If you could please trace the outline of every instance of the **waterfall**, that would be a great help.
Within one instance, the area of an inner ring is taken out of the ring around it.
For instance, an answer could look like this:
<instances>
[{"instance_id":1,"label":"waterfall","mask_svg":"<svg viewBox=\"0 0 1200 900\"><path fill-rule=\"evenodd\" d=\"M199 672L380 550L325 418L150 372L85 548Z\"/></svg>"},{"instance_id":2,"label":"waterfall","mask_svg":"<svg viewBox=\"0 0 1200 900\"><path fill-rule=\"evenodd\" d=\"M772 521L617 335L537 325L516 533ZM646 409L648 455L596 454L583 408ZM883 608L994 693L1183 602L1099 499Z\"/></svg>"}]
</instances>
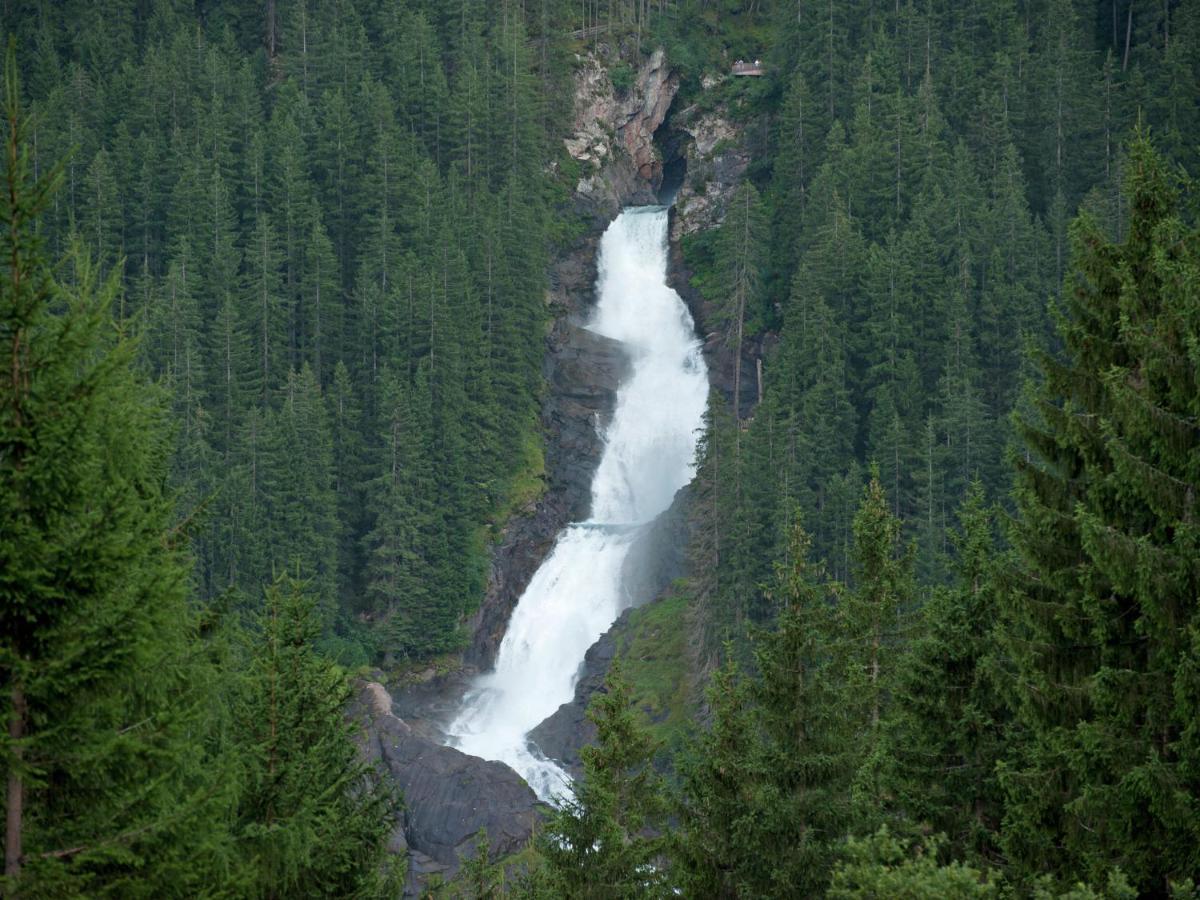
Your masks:
<instances>
[{"instance_id":1,"label":"waterfall","mask_svg":"<svg viewBox=\"0 0 1200 900\"><path fill-rule=\"evenodd\" d=\"M566 527L517 604L499 650L494 671L479 678L465 695L461 710L446 731L450 743L467 753L508 763L545 801L570 792L569 776L530 745L526 734L572 698L586 651L635 599L626 595L622 583L623 562L646 525L669 507L676 492L693 478L696 447L707 399L707 376L690 314L678 294L666 284L668 211L663 206L626 209L609 227L600 242L596 307L588 329L621 342L630 358L629 374L618 390L613 418L605 432L603 454L591 487L591 519Z\"/></svg>"}]
</instances>

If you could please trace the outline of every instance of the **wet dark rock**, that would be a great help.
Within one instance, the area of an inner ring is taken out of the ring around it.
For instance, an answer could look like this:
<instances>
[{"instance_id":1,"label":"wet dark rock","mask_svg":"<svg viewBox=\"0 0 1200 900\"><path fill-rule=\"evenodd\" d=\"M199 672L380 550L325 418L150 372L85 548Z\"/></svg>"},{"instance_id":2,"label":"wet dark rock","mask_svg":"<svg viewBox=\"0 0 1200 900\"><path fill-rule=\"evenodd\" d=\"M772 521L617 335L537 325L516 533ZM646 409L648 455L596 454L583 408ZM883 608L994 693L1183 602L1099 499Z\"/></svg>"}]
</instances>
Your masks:
<instances>
[{"instance_id":1,"label":"wet dark rock","mask_svg":"<svg viewBox=\"0 0 1200 900\"><path fill-rule=\"evenodd\" d=\"M557 762L575 779L582 774L581 748L596 740L596 727L586 717L587 707L595 693L602 690L608 670L616 654L620 635L627 627L632 608L623 612L610 629L587 651L572 700L561 705L557 711L530 732L529 738L546 757Z\"/></svg>"},{"instance_id":2,"label":"wet dark rock","mask_svg":"<svg viewBox=\"0 0 1200 900\"><path fill-rule=\"evenodd\" d=\"M476 837L481 828L487 830L492 855L506 855L519 851L528 841L546 809L522 778L502 763L481 760L424 738L392 712L391 696L378 682L363 682L350 714L363 725L360 745L367 759L382 766L404 793L405 804L390 842L393 850L409 852L410 870L406 894L415 894L416 885L435 872L451 876L475 851Z\"/></svg>"},{"instance_id":3,"label":"wet dark rock","mask_svg":"<svg viewBox=\"0 0 1200 900\"><path fill-rule=\"evenodd\" d=\"M600 430L610 421L615 404L616 391L629 363L621 344L587 330L583 325L594 303L598 233L582 239L575 249L553 265L548 300L556 317L547 339L544 373L548 389L541 415L546 437L546 490L529 513L517 516L509 523L493 552L486 594L478 611L467 624L474 639L465 655L466 664L479 672L491 667L515 605L560 532L568 523L588 518L591 480L604 449Z\"/></svg>"},{"instance_id":4,"label":"wet dark rock","mask_svg":"<svg viewBox=\"0 0 1200 900\"><path fill-rule=\"evenodd\" d=\"M623 572L624 585L631 604L588 651L583 662L573 698L535 728L529 736L545 756L558 762L575 778L582 773L580 749L596 740L596 728L586 717L586 710L596 692L602 690L612 660L625 645L632 611L666 592L674 581L686 574L686 549L688 545L692 489L689 485L679 492L670 508L649 525L631 550Z\"/></svg>"}]
</instances>

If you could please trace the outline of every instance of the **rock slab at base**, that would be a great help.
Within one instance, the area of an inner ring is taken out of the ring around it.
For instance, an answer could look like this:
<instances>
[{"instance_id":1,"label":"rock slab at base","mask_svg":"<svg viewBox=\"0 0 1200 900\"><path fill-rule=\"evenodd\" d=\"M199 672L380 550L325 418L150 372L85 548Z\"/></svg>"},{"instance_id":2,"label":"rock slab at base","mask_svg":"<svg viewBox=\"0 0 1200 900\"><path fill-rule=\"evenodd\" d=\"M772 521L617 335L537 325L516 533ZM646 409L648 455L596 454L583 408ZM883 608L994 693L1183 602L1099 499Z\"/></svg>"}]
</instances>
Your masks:
<instances>
[{"instance_id":1,"label":"rock slab at base","mask_svg":"<svg viewBox=\"0 0 1200 900\"><path fill-rule=\"evenodd\" d=\"M408 851L410 862L408 893L414 890L417 883L435 872L450 878L475 851L475 839L480 829L487 829L491 854L501 856L515 853L525 846L546 809L525 781L510 768L498 762L482 760L423 738L392 712L391 696L378 682L363 682L350 714L363 725L360 747L368 760L381 766L404 793L405 808L401 813L390 845L394 852Z\"/></svg>"}]
</instances>

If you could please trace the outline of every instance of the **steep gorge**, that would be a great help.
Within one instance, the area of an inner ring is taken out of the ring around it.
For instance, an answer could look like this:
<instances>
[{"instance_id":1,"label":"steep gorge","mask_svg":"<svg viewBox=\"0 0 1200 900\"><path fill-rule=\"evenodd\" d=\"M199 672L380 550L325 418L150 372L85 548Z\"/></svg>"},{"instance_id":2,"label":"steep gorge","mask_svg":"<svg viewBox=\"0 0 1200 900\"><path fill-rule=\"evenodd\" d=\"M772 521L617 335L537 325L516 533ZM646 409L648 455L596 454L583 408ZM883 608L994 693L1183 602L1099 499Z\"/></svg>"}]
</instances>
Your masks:
<instances>
[{"instance_id":1,"label":"steep gorge","mask_svg":"<svg viewBox=\"0 0 1200 900\"><path fill-rule=\"evenodd\" d=\"M547 390L541 413L546 445L545 489L533 504L511 519L493 549L486 594L480 608L467 624L471 638L460 665L439 674L432 670L407 685L393 687L391 697L379 686L371 686L360 705L360 716L368 721L367 744L406 790L409 807L397 829L396 846L406 848L414 864L410 888L434 873L451 874L474 849L473 836L479 827L488 827L493 853L510 853L521 843L511 824L525 822L531 828L537 800L511 770L438 745L444 727L472 677L492 666L517 601L567 523L588 517L591 483L603 449L603 429L610 423L619 384L629 371L629 357L619 342L585 326L595 306L598 246L601 235L624 206L654 204L664 179L663 148L655 141L676 97L678 83L660 49L643 61L628 92L618 93L599 55L580 59L575 76L575 133L564 142L580 173L574 196L574 212L584 224L583 234L551 265L546 301L554 315L547 337L544 370ZM685 507L682 493L672 510L655 524L623 566L621 577L638 604L654 598L682 571ZM552 755L573 761L588 733L573 724L546 738ZM456 802L438 812L424 807L443 803L453 793Z\"/></svg>"}]
</instances>

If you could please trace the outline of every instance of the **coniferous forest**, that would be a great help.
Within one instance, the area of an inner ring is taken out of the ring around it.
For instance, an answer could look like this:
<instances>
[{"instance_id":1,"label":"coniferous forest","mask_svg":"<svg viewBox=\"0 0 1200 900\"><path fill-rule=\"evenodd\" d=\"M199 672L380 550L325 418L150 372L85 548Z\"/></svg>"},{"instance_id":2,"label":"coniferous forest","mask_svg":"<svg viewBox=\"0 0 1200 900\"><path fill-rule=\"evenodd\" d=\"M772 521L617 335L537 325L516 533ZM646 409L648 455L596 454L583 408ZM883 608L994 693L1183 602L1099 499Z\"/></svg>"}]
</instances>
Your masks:
<instances>
[{"instance_id":1,"label":"coniferous forest","mask_svg":"<svg viewBox=\"0 0 1200 900\"><path fill-rule=\"evenodd\" d=\"M4 897L581 897L1200 898L1200 191L1200 4L1191 0L102 0L0 0L4 47L0 238L0 656L6 806ZM634 635L588 709L597 740L581 752L582 777L514 858L478 853L456 873L415 886L391 837L406 811L403 793L365 754L351 709L358 682L461 664L501 535L553 489L545 422L551 271L596 225L577 197L581 163L567 151L581 60L601 59L618 98L657 47L679 84L664 130L682 110L719 114L729 124L719 143L746 159L717 219L676 242L675 276L731 385L714 384L687 506L687 574L651 610L683 647L665 671ZM733 59L761 60L764 77L729 78ZM666 680L667 706L646 700Z\"/></svg>"}]
</instances>

